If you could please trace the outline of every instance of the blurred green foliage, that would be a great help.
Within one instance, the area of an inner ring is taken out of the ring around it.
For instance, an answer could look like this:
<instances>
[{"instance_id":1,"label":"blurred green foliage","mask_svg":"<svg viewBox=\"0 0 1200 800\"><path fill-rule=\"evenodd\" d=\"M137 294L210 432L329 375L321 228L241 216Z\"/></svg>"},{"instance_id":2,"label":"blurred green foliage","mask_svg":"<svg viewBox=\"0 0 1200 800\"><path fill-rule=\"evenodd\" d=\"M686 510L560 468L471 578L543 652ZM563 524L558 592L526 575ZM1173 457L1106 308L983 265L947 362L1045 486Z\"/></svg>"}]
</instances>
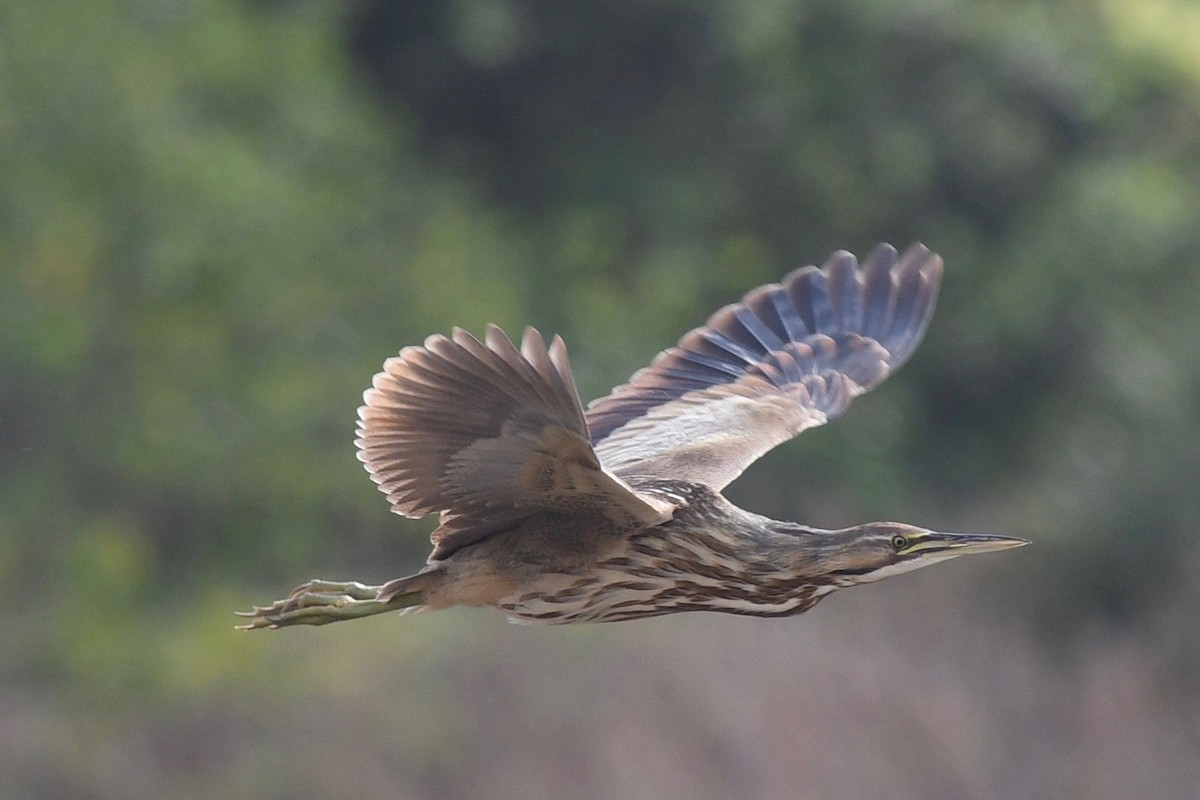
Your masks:
<instances>
[{"instance_id":1,"label":"blurred green foliage","mask_svg":"<svg viewBox=\"0 0 1200 800\"><path fill-rule=\"evenodd\" d=\"M1013 608L1040 637L1102 624L1134 627L1193 592L1200 566L1200 12L1184 0L950 0L741 0L618 4L595 0L421 0L352 2L9 2L0 9L0 588L6 616L0 679L147 700L239 682L251 665L211 624L253 590L270 594L315 572L385 580L424 556L427 525L394 518L355 461L350 442L358 396L384 357L434 331L531 324L566 337L584 397L599 396L719 305L839 247L863 253L878 240L929 243L949 264L940 310L920 355L883 390L859 401L846 419L766 458L732 492L761 511L833 526L886 516L944 528L986 528L1036 537L1038 554L1011 574ZM1171 664L1197 667L1197 649L1180 648Z\"/></svg>"}]
</instances>

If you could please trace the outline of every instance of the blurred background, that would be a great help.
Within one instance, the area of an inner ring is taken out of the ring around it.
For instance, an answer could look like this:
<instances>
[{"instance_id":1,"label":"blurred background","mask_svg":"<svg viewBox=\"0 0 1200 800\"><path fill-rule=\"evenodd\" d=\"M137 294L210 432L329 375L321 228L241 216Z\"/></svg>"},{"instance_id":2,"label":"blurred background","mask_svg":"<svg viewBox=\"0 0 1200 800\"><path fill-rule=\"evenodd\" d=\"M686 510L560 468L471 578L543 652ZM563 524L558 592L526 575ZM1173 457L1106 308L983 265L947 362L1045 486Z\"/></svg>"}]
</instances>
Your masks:
<instances>
[{"instance_id":1,"label":"blurred background","mask_svg":"<svg viewBox=\"0 0 1200 800\"><path fill-rule=\"evenodd\" d=\"M652 0L417 0L373 1L65 0L0 6L0 746L0 795L6 798L1179 798L1200 796L1200 6L1185 0ZM353 456L354 409L384 358L436 331L531 324L566 337L584 398L601 395L718 307L840 247L862 254L879 241L928 243L948 264L940 310L913 363L840 420L770 454L730 489L732 499L763 513L833 528L875 519L1031 537L1034 547L950 564L831 597L810 615L776 621L698 614L620 625L535 630L472 609L271 633L235 633L233 610L275 598L308 577L385 581L421 564L432 523L395 517Z\"/></svg>"}]
</instances>

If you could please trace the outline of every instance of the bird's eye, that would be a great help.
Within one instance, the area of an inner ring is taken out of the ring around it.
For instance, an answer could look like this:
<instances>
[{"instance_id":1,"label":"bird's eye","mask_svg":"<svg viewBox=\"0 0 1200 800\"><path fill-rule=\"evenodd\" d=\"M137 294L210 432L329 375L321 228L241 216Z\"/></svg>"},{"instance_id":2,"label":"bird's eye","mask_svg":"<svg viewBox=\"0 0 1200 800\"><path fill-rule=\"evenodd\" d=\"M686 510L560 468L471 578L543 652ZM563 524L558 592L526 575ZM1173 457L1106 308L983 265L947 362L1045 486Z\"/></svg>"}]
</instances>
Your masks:
<instances>
[{"instance_id":1,"label":"bird's eye","mask_svg":"<svg viewBox=\"0 0 1200 800\"><path fill-rule=\"evenodd\" d=\"M896 535L891 538L891 543L896 550L900 551L907 547L908 543L907 539L901 535Z\"/></svg>"}]
</instances>

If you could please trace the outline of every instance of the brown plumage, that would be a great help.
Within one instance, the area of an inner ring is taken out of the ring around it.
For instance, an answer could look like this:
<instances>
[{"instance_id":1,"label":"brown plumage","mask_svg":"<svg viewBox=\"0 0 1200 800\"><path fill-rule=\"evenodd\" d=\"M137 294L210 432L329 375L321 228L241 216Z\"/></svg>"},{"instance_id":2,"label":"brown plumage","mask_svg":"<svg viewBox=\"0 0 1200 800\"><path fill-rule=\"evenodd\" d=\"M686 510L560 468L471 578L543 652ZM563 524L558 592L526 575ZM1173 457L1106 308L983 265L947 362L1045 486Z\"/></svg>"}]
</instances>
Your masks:
<instances>
[{"instance_id":1,"label":"brown plumage","mask_svg":"<svg viewBox=\"0 0 1200 800\"><path fill-rule=\"evenodd\" d=\"M722 309L618 388L583 411L561 338L546 345L538 331L528 327L518 348L494 325L481 341L460 329L432 337L386 361L359 409L358 455L397 513L413 517L441 514L428 564L420 573L379 586L311 580L277 603L248 612L248 628L325 623L393 610L418 611L465 604L500 608L516 621L550 623L621 620L689 610L709 610L766 616L800 613L839 587L872 581L959 555L1025 544L1011 537L939 533L899 523L873 523L832 531L768 519L732 506L719 492L763 453L803 431L841 415L854 397L876 386L913 354L931 318L942 273L942 259L917 244L902 254L880 244L860 267L850 253L836 252L821 269L806 266Z\"/></svg>"}]
</instances>

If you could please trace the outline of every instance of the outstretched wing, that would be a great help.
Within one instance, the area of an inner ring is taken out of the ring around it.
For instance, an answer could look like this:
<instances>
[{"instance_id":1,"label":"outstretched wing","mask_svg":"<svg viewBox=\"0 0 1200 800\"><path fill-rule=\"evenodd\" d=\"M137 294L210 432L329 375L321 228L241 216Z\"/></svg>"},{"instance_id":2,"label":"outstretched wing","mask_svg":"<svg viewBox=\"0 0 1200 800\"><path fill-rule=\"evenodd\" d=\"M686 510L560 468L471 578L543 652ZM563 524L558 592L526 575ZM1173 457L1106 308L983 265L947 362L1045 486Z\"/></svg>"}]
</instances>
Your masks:
<instances>
[{"instance_id":1,"label":"outstretched wing","mask_svg":"<svg viewBox=\"0 0 1200 800\"><path fill-rule=\"evenodd\" d=\"M670 517L669 508L659 501L639 495L601 465L592 447L562 339L555 337L548 349L538 331L527 327L519 351L498 327L488 326L484 343L459 328L451 336L431 335L421 347L408 347L386 362L365 393L357 430L358 455L397 513L416 518L441 511L441 525L434 534L434 560L543 510L598 514L628 526L657 524Z\"/></svg>"},{"instance_id":2,"label":"outstretched wing","mask_svg":"<svg viewBox=\"0 0 1200 800\"><path fill-rule=\"evenodd\" d=\"M585 414L595 448L603 464L618 475L672 478L723 488L767 450L842 413L854 397L877 385L909 358L921 340L932 313L942 274L942 259L918 243L899 257L890 245L877 245L860 269L853 254L836 252L821 269L810 266L794 271L780 282L752 290L741 302L722 309L614 391L591 404Z\"/></svg>"}]
</instances>

